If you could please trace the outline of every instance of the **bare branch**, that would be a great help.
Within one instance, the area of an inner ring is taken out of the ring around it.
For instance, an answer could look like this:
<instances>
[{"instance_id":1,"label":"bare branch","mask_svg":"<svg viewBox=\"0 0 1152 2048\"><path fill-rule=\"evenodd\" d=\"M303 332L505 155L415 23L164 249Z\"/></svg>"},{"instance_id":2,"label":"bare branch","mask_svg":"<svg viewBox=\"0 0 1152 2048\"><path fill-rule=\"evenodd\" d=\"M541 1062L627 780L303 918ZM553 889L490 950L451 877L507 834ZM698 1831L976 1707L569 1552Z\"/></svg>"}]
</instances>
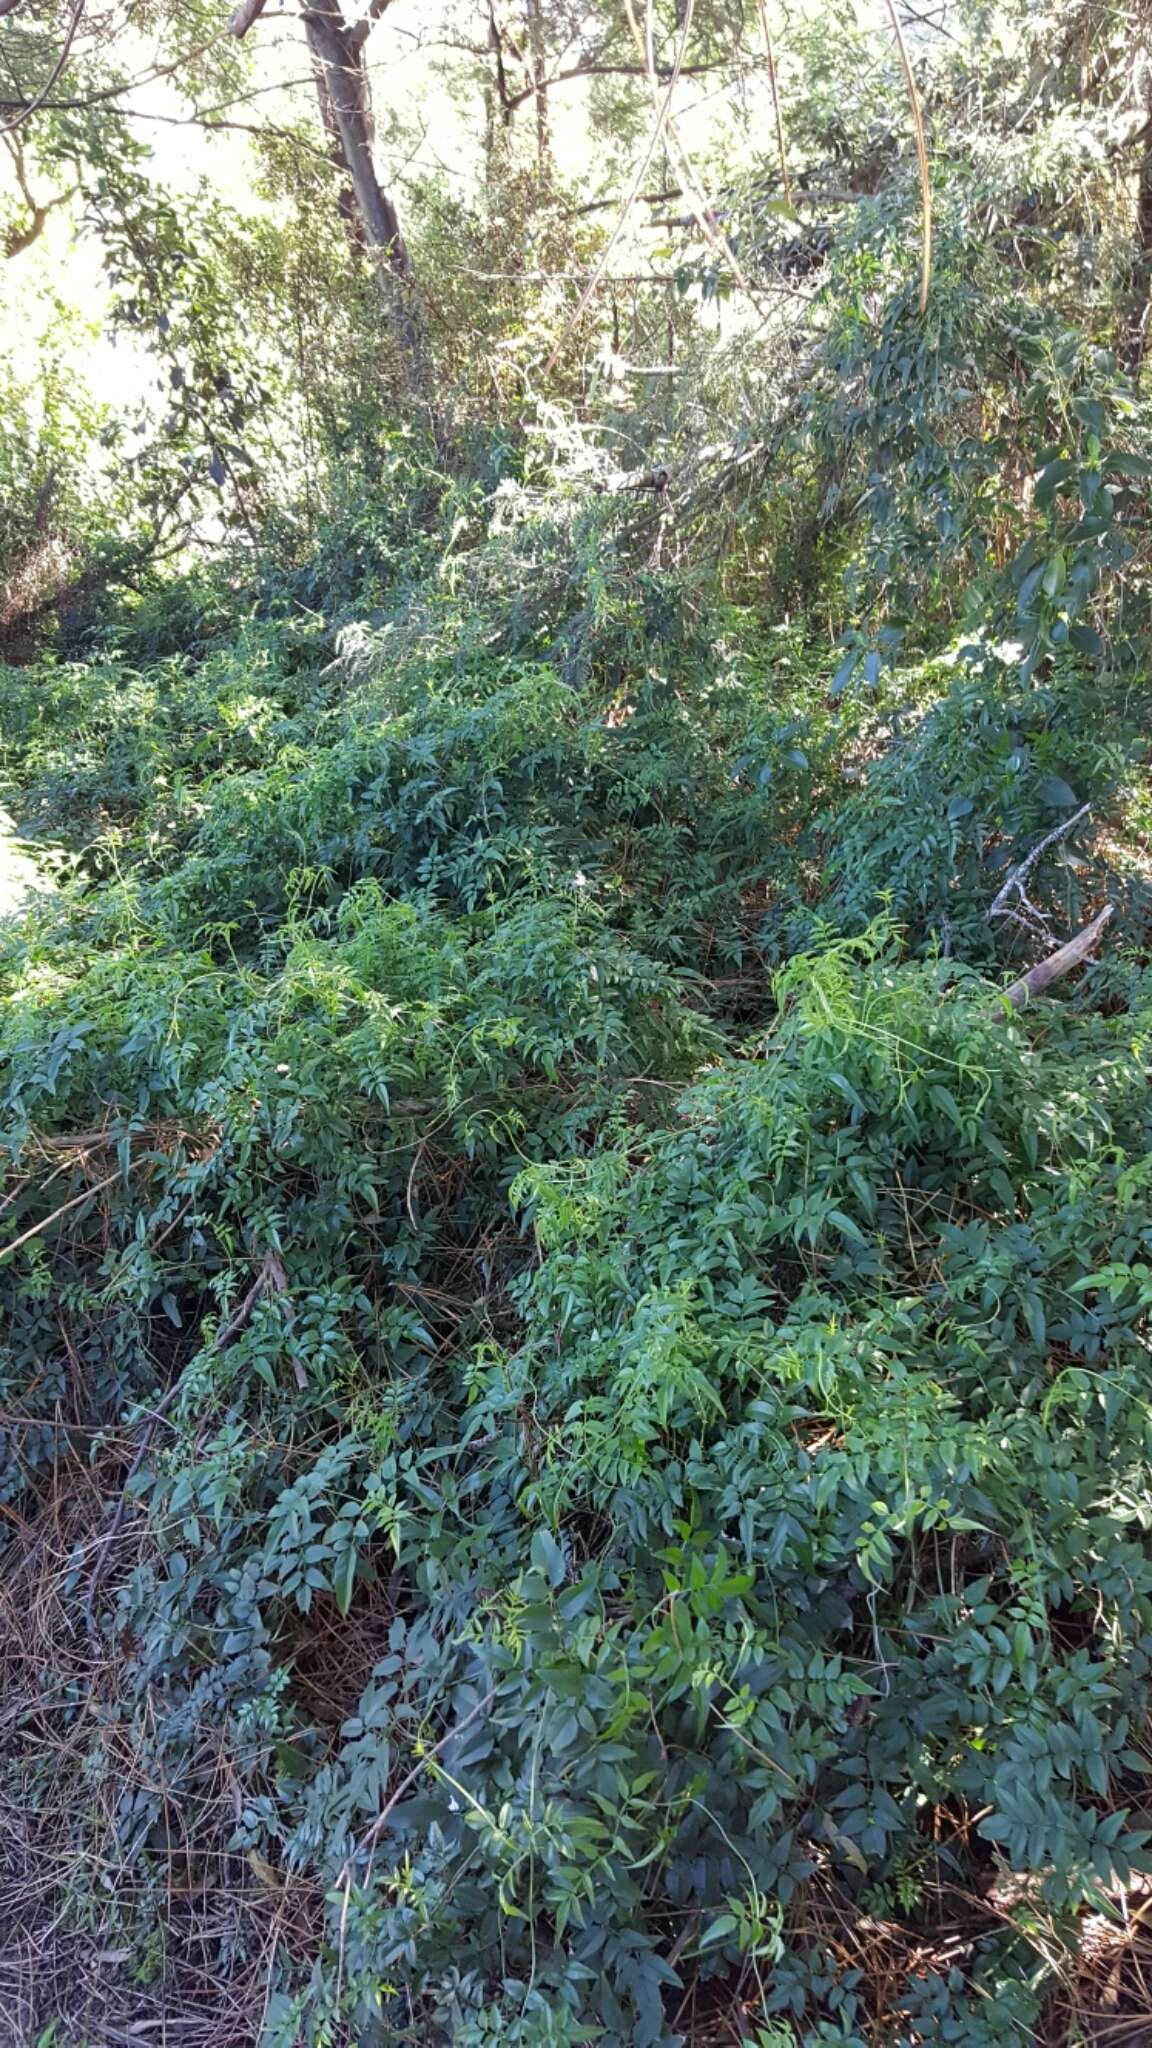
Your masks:
<instances>
[{"instance_id":1,"label":"bare branch","mask_svg":"<svg viewBox=\"0 0 1152 2048\"><path fill-rule=\"evenodd\" d=\"M431 1762L471 1726L491 1704L498 1690L494 1687L479 1699L464 1717L428 1749L401 1781L352 1852L353 1856L374 1847L399 1802ZM349 1869L352 1857L344 1868Z\"/></svg>"},{"instance_id":2,"label":"bare branch","mask_svg":"<svg viewBox=\"0 0 1152 2048\"><path fill-rule=\"evenodd\" d=\"M773 104L783 197L790 206L794 202L787 161L781 102L778 87L774 48L764 0L759 0L759 9L762 32L764 40L768 75Z\"/></svg>"},{"instance_id":3,"label":"bare branch","mask_svg":"<svg viewBox=\"0 0 1152 2048\"><path fill-rule=\"evenodd\" d=\"M689 37L694 9L694 0L685 0L684 18L671 76L657 114L646 148L625 196L618 218L576 307L555 344L546 364L546 375L554 367L567 340L589 304L606 269L613 249L622 233L664 130Z\"/></svg>"},{"instance_id":4,"label":"bare branch","mask_svg":"<svg viewBox=\"0 0 1152 2048\"><path fill-rule=\"evenodd\" d=\"M10 134L30 119L33 114L39 110L52 92L67 64L84 9L85 0L76 0L60 54L45 85L13 120L0 129L0 134Z\"/></svg>"},{"instance_id":5,"label":"bare branch","mask_svg":"<svg viewBox=\"0 0 1152 2048\"><path fill-rule=\"evenodd\" d=\"M719 223L697 176L694 165L681 140L673 119L669 100L665 117L668 143L684 182L694 216L704 239L718 261L726 261L742 290L754 303L754 294L727 237ZM641 36L632 0L624 0L629 24L638 53L645 65L654 108L659 115L660 101L654 41L652 0L646 0L645 33Z\"/></svg>"},{"instance_id":6,"label":"bare branch","mask_svg":"<svg viewBox=\"0 0 1152 2048\"><path fill-rule=\"evenodd\" d=\"M922 211L922 248L919 310L922 316L927 309L932 263L932 210L931 187L923 115L914 75L895 0L887 0L888 11L905 75L914 127L921 189Z\"/></svg>"},{"instance_id":7,"label":"bare branch","mask_svg":"<svg viewBox=\"0 0 1152 2048\"><path fill-rule=\"evenodd\" d=\"M986 914L989 922L1012 913L1008 901L1013 891L1017 892L1022 902L1035 920L1040 915L1029 901L1024 885L1043 854L1052 846L1070 834L1090 812L1092 806L1086 802L1071 816L1061 822L1042 838L1024 859L1010 870Z\"/></svg>"},{"instance_id":8,"label":"bare branch","mask_svg":"<svg viewBox=\"0 0 1152 2048\"><path fill-rule=\"evenodd\" d=\"M596 60L588 60L560 70L543 79L544 90L578 79L605 76L618 76L644 78L648 76L647 68L639 64L600 62ZM723 68L722 60L682 66L675 70L676 78L704 76ZM533 84L509 96L506 103L509 111L514 111L536 95L537 87ZM673 76L674 67L661 65L656 68L659 83L667 83Z\"/></svg>"}]
</instances>

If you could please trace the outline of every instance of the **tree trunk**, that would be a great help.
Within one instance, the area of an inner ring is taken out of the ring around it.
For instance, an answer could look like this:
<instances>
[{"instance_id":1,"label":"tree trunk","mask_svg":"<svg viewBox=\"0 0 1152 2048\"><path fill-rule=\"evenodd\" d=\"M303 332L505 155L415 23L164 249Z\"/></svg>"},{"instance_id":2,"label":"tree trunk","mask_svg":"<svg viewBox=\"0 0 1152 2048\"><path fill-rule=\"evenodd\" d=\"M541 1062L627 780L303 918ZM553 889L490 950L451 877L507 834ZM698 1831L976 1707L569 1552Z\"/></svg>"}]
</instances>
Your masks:
<instances>
[{"instance_id":1,"label":"tree trunk","mask_svg":"<svg viewBox=\"0 0 1152 2048\"><path fill-rule=\"evenodd\" d=\"M338 199L338 207L354 252L360 258L368 255L367 235L358 210L354 191L347 170L341 141L324 72L318 64L313 69L322 124L327 138L330 158L341 175Z\"/></svg>"},{"instance_id":2,"label":"tree trunk","mask_svg":"<svg viewBox=\"0 0 1152 2048\"><path fill-rule=\"evenodd\" d=\"M372 157L370 103L362 56L368 22L351 27L344 20L338 0L314 0L303 12L308 43L317 68L322 117L326 116L347 172L369 255L376 265L381 291L401 348L407 381L413 394L429 405L432 399L431 378L423 326L415 299L413 271L395 207L380 184Z\"/></svg>"},{"instance_id":3,"label":"tree trunk","mask_svg":"<svg viewBox=\"0 0 1152 2048\"><path fill-rule=\"evenodd\" d=\"M1152 132L1144 142L1139 166L1136 205L1136 245L1124 347L1125 363L1135 382L1139 381L1146 351L1147 331L1152 300Z\"/></svg>"},{"instance_id":4,"label":"tree trunk","mask_svg":"<svg viewBox=\"0 0 1152 2048\"><path fill-rule=\"evenodd\" d=\"M527 0L528 11L529 47L533 78L538 169L543 172L549 157L550 143L548 97L546 78L546 55L541 0Z\"/></svg>"},{"instance_id":5,"label":"tree trunk","mask_svg":"<svg viewBox=\"0 0 1152 2048\"><path fill-rule=\"evenodd\" d=\"M1135 236L1126 313L1120 347L1121 357L1135 384L1139 383L1147 351L1149 318L1152 307L1152 0L1142 0L1136 11L1136 32L1133 55L1135 77L1142 73L1142 94L1145 119L1142 131L1135 139L1140 145L1135 202Z\"/></svg>"}]
</instances>

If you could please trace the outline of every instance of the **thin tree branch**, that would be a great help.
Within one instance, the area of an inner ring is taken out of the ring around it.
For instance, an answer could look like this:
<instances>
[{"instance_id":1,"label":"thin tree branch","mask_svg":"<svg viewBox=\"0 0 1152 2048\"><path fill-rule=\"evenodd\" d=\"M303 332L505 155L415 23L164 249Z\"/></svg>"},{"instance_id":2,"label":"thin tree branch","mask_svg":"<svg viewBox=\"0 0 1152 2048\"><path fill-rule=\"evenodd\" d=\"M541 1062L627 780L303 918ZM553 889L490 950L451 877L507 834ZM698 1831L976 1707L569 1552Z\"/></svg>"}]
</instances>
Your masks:
<instances>
[{"instance_id":1,"label":"thin tree branch","mask_svg":"<svg viewBox=\"0 0 1152 2048\"><path fill-rule=\"evenodd\" d=\"M927 308L932 265L932 198L927 149L922 110L909 55L895 0L887 0L887 6L906 79L916 141L922 204L922 250L919 310L922 316Z\"/></svg>"},{"instance_id":2,"label":"thin tree branch","mask_svg":"<svg viewBox=\"0 0 1152 2048\"><path fill-rule=\"evenodd\" d=\"M647 67L640 64L612 63L589 60L556 72L544 80L544 90L581 78L606 76L647 77ZM665 66L657 66L657 76L660 83L667 83L670 78L705 76L723 68L723 59L712 62L681 66L678 70ZM511 112L534 97L537 89L534 84L508 97L507 106Z\"/></svg>"},{"instance_id":3,"label":"thin tree branch","mask_svg":"<svg viewBox=\"0 0 1152 2048\"><path fill-rule=\"evenodd\" d=\"M177 127L198 126L207 132L239 132L261 139L272 137L289 143L310 156L329 170L345 175L344 167L333 163L329 155L296 132L271 123L249 123L216 117L210 114L173 115L155 111L109 105L98 105L86 100L54 100L42 102L44 111L77 111L98 112L112 118L149 121ZM0 98L0 113L21 108L28 103Z\"/></svg>"},{"instance_id":4,"label":"thin tree branch","mask_svg":"<svg viewBox=\"0 0 1152 2048\"><path fill-rule=\"evenodd\" d=\"M569 211L567 218L579 218L596 211L607 210L617 203L613 197L585 202ZM671 186L657 192L639 194L638 197L643 204L653 205L683 196L683 188L679 186Z\"/></svg>"},{"instance_id":5,"label":"thin tree branch","mask_svg":"<svg viewBox=\"0 0 1152 2048\"><path fill-rule=\"evenodd\" d=\"M791 183L787 161L781 102L779 92L773 43L764 0L758 0L760 20L765 47L766 61L773 106L783 195L789 206L793 203Z\"/></svg>"},{"instance_id":6,"label":"thin tree branch","mask_svg":"<svg viewBox=\"0 0 1152 2048\"><path fill-rule=\"evenodd\" d=\"M679 136L669 110L667 121L668 140L683 177L694 216L704 238L718 260L726 260L742 290L755 303L754 294L726 234L716 223L707 197L696 174L695 167ZM659 108L658 75L655 59L652 0L647 0L644 37L641 36L632 0L625 0L627 17L639 54L644 60L654 107Z\"/></svg>"},{"instance_id":7,"label":"thin tree branch","mask_svg":"<svg viewBox=\"0 0 1152 2048\"><path fill-rule=\"evenodd\" d=\"M354 1849L352 1855L362 1854L374 1846L399 1802L432 1761L469 1728L491 1704L496 1695L497 1688L493 1687L475 1704L459 1723L445 1733L417 1762L404 1777Z\"/></svg>"},{"instance_id":8,"label":"thin tree branch","mask_svg":"<svg viewBox=\"0 0 1152 2048\"><path fill-rule=\"evenodd\" d=\"M109 1186L120 1177L119 1169L81 1191L78 1195L62 1205L46 1218L31 1227L0 1249L0 1260L8 1258L25 1244L43 1232L63 1216L78 1207Z\"/></svg>"},{"instance_id":9,"label":"thin tree branch","mask_svg":"<svg viewBox=\"0 0 1152 2048\"><path fill-rule=\"evenodd\" d=\"M1042 855L1052 846L1070 834L1090 812L1091 804L1086 802L1072 815L1061 822L1045 835L1022 861L1011 868L986 914L988 923L1009 913L1009 898L1015 890L1034 917L1037 915L1027 896L1024 885Z\"/></svg>"},{"instance_id":10,"label":"thin tree branch","mask_svg":"<svg viewBox=\"0 0 1152 2048\"><path fill-rule=\"evenodd\" d=\"M51 93L66 67L85 6L85 0L76 0L60 55L45 86L21 112L16 118L0 130L0 134L12 133L39 111Z\"/></svg>"}]
</instances>

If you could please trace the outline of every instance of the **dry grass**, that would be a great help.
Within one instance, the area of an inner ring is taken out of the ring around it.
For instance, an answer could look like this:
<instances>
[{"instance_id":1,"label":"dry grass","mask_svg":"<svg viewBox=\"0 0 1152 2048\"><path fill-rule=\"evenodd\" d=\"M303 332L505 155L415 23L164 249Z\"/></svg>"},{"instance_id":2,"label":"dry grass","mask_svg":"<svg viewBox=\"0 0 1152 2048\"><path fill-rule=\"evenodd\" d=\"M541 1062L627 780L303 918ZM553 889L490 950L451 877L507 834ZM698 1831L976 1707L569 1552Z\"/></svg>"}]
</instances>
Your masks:
<instances>
[{"instance_id":1,"label":"dry grass","mask_svg":"<svg viewBox=\"0 0 1152 2048\"><path fill-rule=\"evenodd\" d=\"M118 1644L86 1632L78 1597L102 1522L123 1467L117 1458L103 1474L63 1469L32 1528L13 1542L0 1598L0 2042L0 2048L32 2048L46 2030L53 2047L255 2048L279 1950L307 1956L320 1942L322 1902L313 1884L257 1867L227 1846L239 1816L240 1786L227 1753L210 1726L197 1732L178 1785L168 1796L139 1740L148 1723L135 1696L129 1706L129 1665ZM160 1795L161 1821L142 1844L132 1823L134 1794ZM128 1524L119 1542L119 1569L135 1561L148 1537L140 1524Z\"/></svg>"}]
</instances>

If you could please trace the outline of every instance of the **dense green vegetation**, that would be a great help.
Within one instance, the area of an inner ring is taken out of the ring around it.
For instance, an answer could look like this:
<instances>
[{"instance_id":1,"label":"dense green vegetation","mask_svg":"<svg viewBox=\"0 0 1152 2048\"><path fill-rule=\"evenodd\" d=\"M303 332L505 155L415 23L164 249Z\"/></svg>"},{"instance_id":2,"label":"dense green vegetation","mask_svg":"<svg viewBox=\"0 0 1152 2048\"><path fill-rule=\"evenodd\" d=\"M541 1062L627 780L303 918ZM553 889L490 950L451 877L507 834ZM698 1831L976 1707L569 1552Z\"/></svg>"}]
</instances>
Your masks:
<instances>
[{"instance_id":1,"label":"dense green vegetation","mask_svg":"<svg viewBox=\"0 0 1152 2048\"><path fill-rule=\"evenodd\" d=\"M21 175L77 174L122 325L146 336L174 410L148 430L12 363L0 433L0 791L53 885L0 926L0 1545L0 1985L20 2048L90 2048L137 2038L292 2048L387 2044L979 2048L1147 2039L1145 1911L1152 1872L1152 1180L1148 550L1152 417L1140 386L1152 227L1146 45L1116 10L955 6L911 41L932 150L934 258L921 308L922 193L898 57L863 10L816 7L786 28L791 204L775 193L774 142L709 164L725 205L680 223L621 340L619 306L435 276L510 221L549 272L589 273L602 244L525 93L531 148L495 142L474 203L421 188L383 329L371 274L303 121L259 141L268 211L245 221L210 192L165 194L123 126L49 105L22 143ZM651 117L644 76L616 78L628 21L603 18L597 130L622 150ZM193 56L206 13L172 6L193 98L242 84L241 54ZM731 84L760 18L700 9L699 59ZM1109 906L1098 953L1026 1000L1007 988ZM45 7L12 44L13 105L32 105L58 21ZM583 374L654 337L686 365L681 384ZM93 30L73 97L107 91L116 51ZM579 18L542 10L539 49L565 48ZM657 23L666 72L685 22Z\"/></svg>"}]
</instances>

